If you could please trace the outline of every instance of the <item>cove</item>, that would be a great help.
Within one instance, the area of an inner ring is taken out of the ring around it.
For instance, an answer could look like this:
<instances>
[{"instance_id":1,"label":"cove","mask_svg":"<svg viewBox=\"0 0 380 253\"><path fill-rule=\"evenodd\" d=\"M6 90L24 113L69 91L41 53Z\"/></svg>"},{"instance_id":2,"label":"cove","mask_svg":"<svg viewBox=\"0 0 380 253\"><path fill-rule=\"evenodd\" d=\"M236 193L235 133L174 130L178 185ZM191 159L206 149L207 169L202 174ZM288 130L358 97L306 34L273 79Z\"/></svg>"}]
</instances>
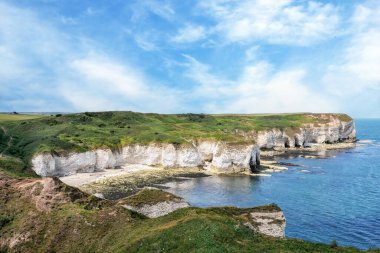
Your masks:
<instances>
[{"instance_id":1,"label":"cove","mask_svg":"<svg viewBox=\"0 0 380 253\"><path fill-rule=\"evenodd\" d=\"M287 221L286 236L318 242L329 243L333 240L337 241L339 245L356 247L361 249L380 248L380 187L380 120L358 119L356 123L358 139L363 140L356 148L344 150L328 152L323 159L310 159L300 156L279 159L280 162L297 164L301 166L290 166L288 171L273 173L271 177L229 176L216 176L196 178L180 182L169 183L170 188L166 190L186 199L191 205L200 207L217 206L229 206L248 207L271 203L276 203L283 209Z\"/></svg>"}]
</instances>

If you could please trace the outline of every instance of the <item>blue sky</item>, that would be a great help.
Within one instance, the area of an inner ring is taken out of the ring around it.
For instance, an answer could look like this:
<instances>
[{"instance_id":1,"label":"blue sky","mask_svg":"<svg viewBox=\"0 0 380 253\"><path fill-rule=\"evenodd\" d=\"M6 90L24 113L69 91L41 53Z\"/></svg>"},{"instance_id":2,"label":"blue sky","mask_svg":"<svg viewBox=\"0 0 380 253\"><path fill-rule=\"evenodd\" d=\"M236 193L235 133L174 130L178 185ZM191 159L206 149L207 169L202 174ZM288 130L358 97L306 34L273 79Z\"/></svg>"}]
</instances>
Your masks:
<instances>
[{"instance_id":1,"label":"blue sky","mask_svg":"<svg viewBox=\"0 0 380 253\"><path fill-rule=\"evenodd\" d=\"M66 112L112 110L128 110L146 112L173 113L193 112L216 113L345 112L355 117L380 117L380 0L364 1L248 0L168 1L140 0L136 1L112 0L65 1L55 0L0 0L0 111L62 111Z\"/></svg>"}]
</instances>

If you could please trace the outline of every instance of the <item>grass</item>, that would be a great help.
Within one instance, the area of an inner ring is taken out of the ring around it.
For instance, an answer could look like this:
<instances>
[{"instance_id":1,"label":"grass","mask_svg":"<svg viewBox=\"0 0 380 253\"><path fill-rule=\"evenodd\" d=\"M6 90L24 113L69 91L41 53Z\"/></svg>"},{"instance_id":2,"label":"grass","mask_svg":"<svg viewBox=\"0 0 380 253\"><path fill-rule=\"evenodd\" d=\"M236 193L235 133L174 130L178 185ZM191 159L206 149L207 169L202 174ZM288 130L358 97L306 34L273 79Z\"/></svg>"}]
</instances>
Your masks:
<instances>
[{"instance_id":1,"label":"grass","mask_svg":"<svg viewBox=\"0 0 380 253\"><path fill-rule=\"evenodd\" d=\"M14 114L4 113L0 113L0 122L7 121L12 121L27 120L40 118L48 116L49 115L41 114Z\"/></svg>"},{"instance_id":2,"label":"grass","mask_svg":"<svg viewBox=\"0 0 380 253\"><path fill-rule=\"evenodd\" d=\"M151 189L144 189L133 195L120 201L120 204L133 206L138 207L140 207L144 205L152 205L156 204L160 202L169 201L179 201L182 199L170 193L161 190Z\"/></svg>"},{"instance_id":3,"label":"grass","mask_svg":"<svg viewBox=\"0 0 380 253\"><path fill-rule=\"evenodd\" d=\"M26 168L33 154L45 152L54 153L66 153L71 151L82 152L98 148L104 148L119 149L126 145L136 143L144 144L155 143L189 144L191 140L219 140L231 143L241 143L254 142L253 137L248 137L247 133L257 131L275 128L294 131L304 124L320 124L330 121L319 114L291 114L235 115L176 114L169 115L146 113L122 112L85 112L87 113L69 114L48 116L44 115L20 115L0 114L0 153L22 159ZM352 120L348 115L332 115L345 121Z\"/></svg>"},{"instance_id":4,"label":"grass","mask_svg":"<svg viewBox=\"0 0 380 253\"><path fill-rule=\"evenodd\" d=\"M0 173L0 252L7 252L8 248L2 243L12 238L25 238L15 245L11 252L182 252L306 252L361 252L353 248L338 247L294 239L277 239L260 235L243 225L246 220L242 219L242 214L252 210L261 211L279 210L277 206L273 205L266 206L259 209L240 209L232 207L208 208L188 208L180 209L168 215L154 219L150 219L123 208L115 202L95 199L75 189L57 182L59 190L58 194L63 193L72 200L55 204L50 211L41 211L37 209L35 204L30 196L12 186L16 187L24 182L31 183L31 179L16 179ZM157 196L150 191L144 193L144 199L153 199ZM380 252L378 249L368 252Z\"/></svg>"},{"instance_id":5,"label":"grass","mask_svg":"<svg viewBox=\"0 0 380 253\"><path fill-rule=\"evenodd\" d=\"M17 158L9 156L0 156L0 171L1 171L7 175L19 178L30 177L34 177L38 176L31 170L25 168L25 165L23 161Z\"/></svg>"}]
</instances>

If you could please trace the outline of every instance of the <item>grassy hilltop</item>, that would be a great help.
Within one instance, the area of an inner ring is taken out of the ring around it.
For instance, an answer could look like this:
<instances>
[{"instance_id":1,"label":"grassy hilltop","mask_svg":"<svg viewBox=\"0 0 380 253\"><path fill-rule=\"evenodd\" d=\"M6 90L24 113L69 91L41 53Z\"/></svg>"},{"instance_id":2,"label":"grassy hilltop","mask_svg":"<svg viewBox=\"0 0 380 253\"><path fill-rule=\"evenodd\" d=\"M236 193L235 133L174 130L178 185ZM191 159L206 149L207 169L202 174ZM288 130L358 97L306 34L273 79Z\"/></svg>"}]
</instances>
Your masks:
<instances>
[{"instance_id":1,"label":"grassy hilltop","mask_svg":"<svg viewBox=\"0 0 380 253\"><path fill-rule=\"evenodd\" d=\"M116 149L131 143L169 143L180 144L187 143L191 140L200 139L221 140L233 143L252 142L252 139L247 140L243 133L250 131L257 131L275 128L284 129L290 129L299 127L303 124L308 123L315 124L326 123L328 119L322 118L322 114L283 114L235 115L231 114L219 115L193 114L172 114L168 115L148 113L122 112L87 112L74 114L40 115L20 115L0 114L0 154L7 155L20 160L16 162L13 158L12 163L16 163L17 167L25 167L34 154L43 152L62 153L70 151L82 152L98 148L111 148ZM343 114L333 114L343 120L348 122L351 118ZM0 164L5 162L2 157Z\"/></svg>"}]
</instances>

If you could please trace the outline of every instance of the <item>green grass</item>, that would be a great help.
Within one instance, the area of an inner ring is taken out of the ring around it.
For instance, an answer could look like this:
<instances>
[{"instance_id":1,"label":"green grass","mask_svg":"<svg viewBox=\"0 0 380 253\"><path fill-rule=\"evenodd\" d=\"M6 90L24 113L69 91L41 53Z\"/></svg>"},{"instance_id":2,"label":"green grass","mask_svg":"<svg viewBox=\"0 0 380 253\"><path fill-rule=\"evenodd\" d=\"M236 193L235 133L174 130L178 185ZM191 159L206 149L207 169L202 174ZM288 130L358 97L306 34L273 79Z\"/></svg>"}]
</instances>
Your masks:
<instances>
[{"instance_id":1,"label":"green grass","mask_svg":"<svg viewBox=\"0 0 380 253\"><path fill-rule=\"evenodd\" d=\"M275 128L284 129L288 131L294 131L304 124L316 124L325 123L329 121L318 114L291 114L235 115L175 114L167 115L147 113L121 112L109 112L89 113L84 113L49 116L43 115L18 115L0 114L0 153L19 158L24 162L26 167L32 156L37 153L47 152L52 153L66 153L71 151L82 152L98 148L104 148L119 149L127 144L139 143L143 144L154 143L188 144L192 140L219 140L231 143L251 143L255 140L245 134L249 132ZM346 115L334 115L346 121L352 119Z\"/></svg>"},{"instance_id":2,"label":"green grass","mask_svg":"<svg viewBox=\"0 0 380 253\"><path fill-rule=\"evenodd\" d=\"M237 219L230 217L228 213L222 214L215 213L209 209L189 209L180 210L162 220L158 223L163 223L163 220L171 220L172 223L168 226L158 224L154 224L158 226L157 232L150 233L123 249L122 252L205 252L209 253L214 252L272 252L276 253L289 252L360 252L356 249L350 248L340 248L333 249L329 245L314 243L293 239L277 239L257 234L240 223Z\"/></svg>"},{"instance_id":3,"label":"green grass","mask_svg":"<svg viewBox=\"0 0 380 253\"><path fill-rule=\"evenodd\" d=\"M156 204L160 202L169 201L179 201L182 199L170 193L161 190L151 189L144 189L131 196L120 201L120 204L124 204L132 206L139 207L145 205L152 205Z\"/></svg>"},{"instance_id":4,"label":"green grass","mask_svg":"<svg viewBox=\"0 0 380 253\"><path fill-rule=\"evenodd\" d=\"M7 175L19 178L28 177L34 177L38 176L31 170L25 168L25 163L21 160L17 158L9 156L0 156L0 173L1 171Z\"/></svg>"},{"instance_id":5,"label":"green grass","mask_svg":"<svg viewBox=\"0 0 380 253\"><path fill-rule=\"evenodd\" d=\"M35 119L45 117L49 115L39 114L14 114L4 113L0 113L0 122L7 121L11 121L26 120Z\"/></svg>"},{"instance_id":6,"label":"green grass","mask_svg":"<svg viewBox=\"0 0 380 253\"><path fill-rule=\"evenodd\" d=\"M39 211L30 196L8 185L31 184L31 179L16 179L0 174L0 240L6 240L17 235L28 235L13 248L11 252L181 252L326 252L361 252L357 249L340 247L332 248L328 245L293 239L277 239L260 235L243 225L246 220L243 214L250 210L231 207L209 208L184 208L162 217L154 219L150 219L125 209L114 202L95 199L71 187L58 183L58 190L57 195L62 194L69 197L72 201L63 201L54 205L50 211ZM278 210L278 206L270 205L257 210ZM155 198L155 194L150 194L150 198ZM41 192L35 192L35 198ZM6 246L0 249L6 251ZM145 198L149 197L147 192Z\"/></svg>"}]
</instances>

